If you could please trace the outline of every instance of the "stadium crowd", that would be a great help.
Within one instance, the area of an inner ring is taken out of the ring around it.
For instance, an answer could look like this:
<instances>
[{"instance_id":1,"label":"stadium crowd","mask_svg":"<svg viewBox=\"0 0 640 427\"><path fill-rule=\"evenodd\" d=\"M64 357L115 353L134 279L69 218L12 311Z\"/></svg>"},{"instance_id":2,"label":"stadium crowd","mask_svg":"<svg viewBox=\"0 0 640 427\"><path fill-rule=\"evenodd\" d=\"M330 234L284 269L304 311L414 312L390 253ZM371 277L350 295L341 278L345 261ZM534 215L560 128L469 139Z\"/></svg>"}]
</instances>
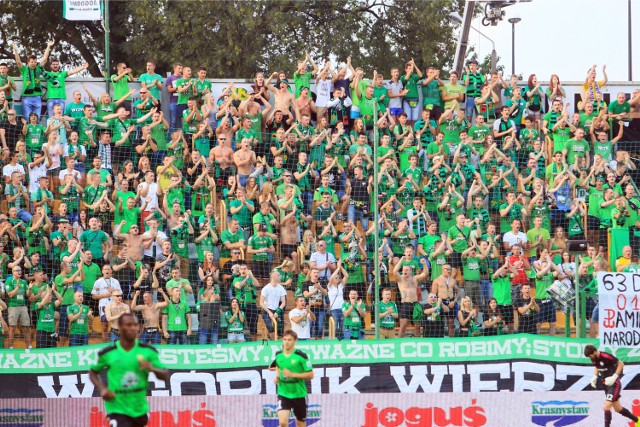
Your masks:
<instances>
[{"instance_id":1,"label":"stadium crowd","mask_svg":"<svg viewBox=\"0 0 640 427\"><path fill-rule=\"evenodd\" d=\"M383 338L412 336L439 337L535 333L545 321L554 335L557 307L547 290L556 283L569 287L578 275L588 284L595 272L611 269L637 271L640 236L633 144L638 127L634 115L640 108L640 91L619 95L607 105L603 99L607 67L588 69L582 100L572 111L559 77L554 74L545 89L533 74L524 82L495 72L485 77L471 60L460 75L431 67L421 68L412 60L385 76L374 71L371 80L347 58L345 64L317 66L309 55L297 63L292 85L286 72L257 73L248 94L230 84L216 97L205 68L176 63L167 79L156 73L153 60L137 78L140 93L131 88L136 73L122 62L111 77L114 95L85 92L92 103L84 104L81 90L66 98L65 79L88 66L66 71L51 55L53 39L40 59L31 55L23 63L14 45L15 59L24 85L20 94L6 64L0 64L0 136L4 199L0 216L0 257L2 332L12 349L16 331L21 330L27 346L85 345L93 331L105 341L118 339L117 318L130 310L139 315L141 339L155 344L216 343L223 337L230 343L257 339L260 317L272 339L288 324L302 340L327 337L326 324L331 317L338 338L363 339L365 328L378 321ZM608 228L627 228L631 244L615 267L606 262ZM574 256L566 250L568 240L588 239L589 245L577 272ZM374 318L373 278L379 273L382 285L379 319ZM380 198L373 200L373 175L377 174ZM161 107L162 91L169 91L170 105ZM100 317L101 330L92 331L94 317ZM381 246L374 246L376 220ZM380 254L380 265L374 265L374 251ZM374 157L374 138L380 140ZM375 202L380 214L372 217Z\"/></svg>"}]
</instances>

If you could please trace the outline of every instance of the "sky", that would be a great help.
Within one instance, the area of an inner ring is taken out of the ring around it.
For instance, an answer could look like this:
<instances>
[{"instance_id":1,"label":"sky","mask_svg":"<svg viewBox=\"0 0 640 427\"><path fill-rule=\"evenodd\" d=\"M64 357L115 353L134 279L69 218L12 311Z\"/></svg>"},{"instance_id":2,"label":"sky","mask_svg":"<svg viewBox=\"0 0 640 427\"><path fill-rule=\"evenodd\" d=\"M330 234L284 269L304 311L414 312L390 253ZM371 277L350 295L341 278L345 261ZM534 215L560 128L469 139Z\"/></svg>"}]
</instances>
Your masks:
<instances>
[{"instance_id":1,"label":"sky","mask_svg":"<svg viewBox=\"0 0 640 427\"><path fill-rule=\"evenodd\" d=\"M598 64L598 77L600 77L602 64L606 64L609 81L628 81L628 51L627 0L533 0L529 3L522 3L504 8L506 15L496 26L482 26L481 16L473 21L472 25L494 41L500 65L504 65L505 75L511 75L511 41L512 25L507 20L515 15L523 19L515 26L516 74L522 74L525 79L534 72L539 80L547 81L552 73L558 74L562 81L583 81L588 69L594 64ZM635 24L632 29L633 63L633 81L640 81L640 28L637 24L640 20L640 1L632 0L632 17ZM491 52L491 43L472 29L469 38L469 44L475 46L479 57L483 58Z\"/></svg>"}]
</instances>

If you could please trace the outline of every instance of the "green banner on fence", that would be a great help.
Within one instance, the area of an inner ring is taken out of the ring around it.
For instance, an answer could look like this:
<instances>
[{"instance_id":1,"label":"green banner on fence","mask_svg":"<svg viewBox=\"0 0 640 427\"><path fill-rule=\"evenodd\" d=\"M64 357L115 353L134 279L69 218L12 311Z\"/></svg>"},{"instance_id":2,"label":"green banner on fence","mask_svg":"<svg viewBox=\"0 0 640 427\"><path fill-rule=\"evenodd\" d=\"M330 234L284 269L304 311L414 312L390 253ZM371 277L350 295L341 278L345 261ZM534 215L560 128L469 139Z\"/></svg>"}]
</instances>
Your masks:
<instances>
[{"instance_id":1,"label":"green banner on fence","mask_svg":"<svg viewBox=\"0 0 640 427\"><path fill-rule=\"evenodd\" d=\"M521 359L556 362L568 362L580 364L591 363L583 355L584 345L597 344L597 340L582 340L526 335L509 335L498 337L480 337L472 339L412 339L349 341L323 341L298 343L298 348L306 352L314 364L328 365L419 362L442 363L493 361ZM269 342L268 344L254 343L199 346L158 346L161 360L171 369L178 370L201 369L221 369L266 366L273 360L275 354L280 348L279 343ZM0 374L69 372L88 369L95 361L97 352L105 345L36 350L5 350L0 353ZM636 349L618 349L612 352L626 363L640 363L640 351Z\"/></svg>"}]
</instances>

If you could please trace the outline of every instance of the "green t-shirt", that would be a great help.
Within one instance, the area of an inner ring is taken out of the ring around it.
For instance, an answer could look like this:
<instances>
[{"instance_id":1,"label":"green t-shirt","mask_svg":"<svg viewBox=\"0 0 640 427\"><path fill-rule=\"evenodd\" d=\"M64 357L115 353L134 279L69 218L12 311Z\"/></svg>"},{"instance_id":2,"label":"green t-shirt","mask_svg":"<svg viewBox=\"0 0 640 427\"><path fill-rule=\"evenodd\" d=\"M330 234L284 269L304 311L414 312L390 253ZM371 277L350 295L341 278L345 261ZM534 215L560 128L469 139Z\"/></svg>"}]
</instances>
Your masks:
<instances>
[{"instance_id":1,"label":"green t-shirt","mask_svg":"<svg viewBox=\"0 0 640 427\"><path fill-rule=\"evenodd\" d=\"M441 89L443 91L448 95L461 94L466 94L466 89L464 85L458 84L453 85L449 83L444 85ZM453 100L445 101L444 110L451 108L453 104ZM460 101L458 101L460 105L464 104Z\"/></svg>"},{"instance_id":2,"label":"green t-shirt","mask_svg":"<svg viewBox=\"0 0 640 427\"><path fill-rule=\"evenodd\" d=\"M59 71L57 72L49 71L42 74L47 83L47 99L66 99L65 80L68 74L67 71Z\"/></svg>"},{"instance_id":3,"label":"green t-shirt","mask_svg":"<svg viewBox=\"0 0 640 427\"><path fill-rule=\"evenodd\" d=\"M177 105L186 105L189 98L195 95L192 88L190 88L181 93L178 92L178 96ZM174 83L174 87L177 89L187 86L191 85L192 78L188 79L180 78Z\"/></svg>"},{"instance_id":4,"label":"green t-shirt","mask_svg":"<svg viewBox=\"0 0 640 427\"><path fill-rule=\"evenodd\" d=\"M152 74L147 73L143 73L139 78L139 83L144 83L147 87L151 95L156 99L160 99L160 91L156 85L154 84L154 80L157 80L157 82L162 83L164 82L162 76L156 73Z\"/></svg>"},{"instance_id":5,"label":"green t-shirt","mask_svg":"<svg viewBox=\"0 0 640 427\"><path fill-rule=\"evenodd\" d=\"M229 243L234 244L232 243L244 242L245 238L243 231L240 229L233 234L229 229L225 229L221 234L221 242L223 246L220 251L220 258L229 258L231 255L230 250L224 247L224 243L228 242Z\"/></svg>"},{"instance_id":6,"label":"green t-shirt","mask_svg":"<svg viewBox=\"0 0 640 427\"><path fill-rule=\"evenodd\" d=\"M241 201L236 199L230 203L230 208L236 208L240 207L239 211L232 215L232 219L237 219L240 227L251 227L252 221L252 213L247 206L244 205ZM254 206L253 200L246 200L248 205Z\"/></svg>"},{"instance_id":7,"label":"green t-shirt","mask_svg":"<svg viewBox=\"0 0 640 427\"><path fill-rule=\"evenodd\" d=\"M91 294L94 285L98 277L102 276L100 266L94 262L89 265L83 262L82 266L84 274L84 280L81 282L84 294Z\"/></svg>"},{"instance_id":8,"label":"green t-shirt","mask_svg":"<svg viewBox=\"0 0 640 427\"><path fill-rule=\"evenodd\" d=\"M111 80L113 84L113 99L118 100L127 95L129 91L129 87L128 85L131 77L129 75L125 75L118 80L114 80L119 76L116 74L111 75ZM130 96L125 99L130 100Z\"/></svg>"},{"instance_id":9,"label":"green t-shirt","mask_svg":"<svg viewBox=\"0 0 640 427\"><path fill-rule=\"evenodd\" d=\"M25 136L25 142L28 150L35 151L41 151L43 146L44 142L45 127L39 124L33 125L28 123L27 128L27 133Z\"/></svg>"},{"instance_id":10,"label":"green t-shirt","mask_svg":"<svg viewBox=\"0 0 640 427\"><path fill-rule=\"evenodd\" d=\"M22 77L23 84L22 93L22 97L26 97L41 96L42 92L41 84L44 77L45 72L43 67L38 64L33 69L26 65L24 65L20 68L20 72Z\"/></svg>"},{"instance_id":11,"label":"green t-shirt","mask_svg":"<svg viewBox=\"0 0 640 427\"><path fill-rule=\"evenodd\" d=\"M240 316L236 316L233 322L230 321L233 316L233 312L229 311L225 311L225 318L227 322L227 333L244 333L244 322L240 320ZM244 314L241 310L240 312L244 319Z\"/></svg>"},{"instance_id":12,"label":"green t-shirt","mask_svg":"<svg viewBox=\"0 0 640 427\"><path fill-rule=\"evenodd\" d=\"M79 306L75 304L71 304L67 309L67 314L75 315L81 313L79 317L74 321L70 323L69 335L88 335L89 317L90 307L83 305Z\"/></svg>"},{"instance_id":13,"label":"green t-shirt","mask_svg":"<svg viewBox=\"0 0 640 427\"><path fill-rule=\"evenodd\" d=\"M474 281L480 281L480 257L467 257L466 260L463 260L463 272L465 280Z\"/></svg>"},{"instance_id":14,"label":"green t-shirt","mask_svg":"<svg viewBox=\"0 0 640 427\"><path fill-rule=\"evenodd\" d=\"M312 73L308 72L301 74L296 73L295 71L294 75L295 93L295 97L298 98L303 87L310 88L311 81L312 77Z\"/></svg>"},{"instance_id":15,"label":"green t-shirt","mask_svg":"<svg viewBox=\"0 0 640 427\"><path fill-rule=\"evenodd\" d=\"M120 414L135 418L146 415L149 411L147 396L148 380L149 372L141 369L139 357L143 358L156 368L164 369L165 367L159 359L157 350L150 345L141 343L137 339L134 347L128 351L123 350L119 340L99 352L97 363L89 368L94 372L99 373L107 368L107 386L116 395L114 400L104 402L107 414Z\"/></svg>"},{"instance_id":16,"label":"green t-shirt","mask_svg":"<svg viewBox=\"0 0 640 427\"><path fill-rule=\"evenodd\" d=\"M11 292L17 288L19 288L18 292L12 297L8 297L8 301L7 303L8 307L16 307L25 306L27 298L28 284L26 280L22 279L16 282L16 280L12 277L6 280L5 287L5 292L7 293Z\"/></svg>"},{"instance_id":17,"label":"green t-shirt","mask_svg":"<svg viewBox=\"0 0 640 427\"><path fill-rule=\"evenodd\" d=\"M51 333L55 331L55 324L54 320L55 312L55 302L50 302L39 309L37 309L38 315L36 329L37 330Z\"/></svg>"},{"instance_id":18,"label":"green t-shirt","mask_svg":"<svg viewBox=\"0 0 640 427\"><path fill-rule=\"evenodd\" d=\"M167 293L168 292L170 292L174 287L178 287L182 284L190 285L190 284L189 280L182 278L177 281L173 279L169 280L166 284ZM187 297L187 293L183 286L182 288L181 286L180 293L180 301L183 303L187 304L188 302Z\"/></svg>"},{"instance_id":19,"label":"green t-shirt","mask_svg":"<svg viewBox=\"0 0 640 427\"><path fill-rule=\"evenodd\" d=\"M255 250L272 247L275 244L272 238L266 235L262 237L258 235L254 235L249 238L248 246ZM256 261L264 261L268 260L269 254L268 252L263 252L259 253L252 253L252 259Z\"/></svg>"},{"instance_id":20,"label":"green t-shirt","mask_svg":"<svg viewBox=\"0 0 640 427\"><path fill-rule=\"evenodd\" d=\"M300 350L296 350L288 356L282 351L277 352L272 366L277 366L279 370L279 381L277 387L277 395L290 399L305 398L308 394L305 380L293 378L285 377L283 371L286 369L294 373L302 373L312 371L312 366L311 362L306 354Z\"/></svg>"},{"instance_id":21,"label":"green t-shirt","mask_svg":"<svg viewBox=\"0 0 640 427\"><path fill-rule=\"evenodd\" d=\"M575 139L570 139L566 141L565 148L567 151L567 164L575 164L575 157L584 157L588 155L590 150L589 143L585 140L576 141Z\"/></svg>"},{"instance_id":22,"label":"green t-shirt","mask_svg":"<svg viewBox=\"0 0 640 427\"><path fill-rule=\"evenodd\" d=\"M380 313L385 313L390 307L393 313L398 313L396 302L390 301L387 303L380 301L379 305L379 309ZM391 315L387 315L380 321L380 326L386 328L395 328L396 319Z\"/></svg>"},{"instance_id":23,"label":"green t-shirt","mask_svg":"<svg viewBox=\"0 0 640 427\"><path fill-rule=\"evenodd\" d=\"M114 144L122 139L125 134L130 126L135 126L137 123L136 119L130 119L120 120L118 117L113 119L109 120L108 124L113 133L112 140ZM133 131L127 138L119 147L131 147L131 140Z\"/></svg>"},{"instance_id":24,"label":"green t-shirt","mask_svg":"<svg viewBox=\"0 0 640 427\"><path fill-rule=\"evenodd\" d=\"M71 276L71 274L67 276L60 274L55 277L54 282L55 283L57 292L62 296L63 300L61 305L70 305L74 304L74 288L73 284L63 285L63 281Z\"/></svg>"},{"instance_id":25,"label":"green t-shirt","mask_svg":"<svg viewBox=\"0 0 640 427\"><path fill-rule=\"evenodd\" d=\"M503 277L498 276L496 279L492 279L493 289L493 295L496 300L498 305L512 305L511 288L511 282L508 275Z\"/></svg>"},{"instance_id":26,"label":"green t-shirt","mask_svg":"<svg viewBox=\"0 0 640 427\"><path fill-rule=\"evenodd\" d=\"M407 79L405 74L400 77L400 81L408 92L404 97L407 100L417 100L419 97L419 93L417 83L420 79L416 73L412 73L408 79Z\"/></svg>"},{"instance_id":27,"label":"green t-shirt","mask_svg":"<svg viewBox=\"0 0 640 427\"><path fill-rule=\"evenodd\" d=\"M232 288L235 293L235 297L240 301L242 305L246 307L246 303L255 303L257 297L255 284L251 278L247 279L243 286L239 290L236 286L236 283L241 283L246 279L242 277L235 277L232 283Z\"/></svg>"},{"instance_id":28,"label":"green t-shirt","mask_svg":"<svg viewBox=\"0 0 640 427\"><path fill-rule=\"evenodd\" d=\"M553 273L548 273L540 278L536 275L535 283L536 283L535 287L536 293L536 299L540 300L543 299L549 299L550 295L548 294L547 289L551 286L554 281Z\"/></svg>"},{"instance_id":29,"label":"green t-shirt","mask_svg":"<svg viewBox=\"0 0 640 427\"><path fill-rule=\"evenodd\" d=\"M439 106L441 101L441 96L440 89L438 81L434 79L426 85L421 86L422 89L423 105L425 108L429 106Z\"/></svg>"},{"instance_id":30,"label":"green t-shirt","mask_svg":"<svg viewBox=\"0 0 640 427\"><path fill-rule=\"evenodd\" d=\"M453 243L452 244L452 249L457 252L460 253L467 249L468 245L467 240L470 234L471 228L463 226L461 229L455 225L454 225L448 229L448 235L451 242L455 239L460 239Z\"/></svg>"},{"instance_id":31,"label":"green t-shirt","mask_svg":"<svg viewBox=\"0 0 640 427\"><path fill-rule=\"evenodd\" d=\"M344 324L345 328L347 328L353 331L359 331L364 328L363 321L357 309L358 302L356 304L348 317L345 314ZM343 303L342 308L343 314L347 312L351 305L349 301ZM360 302L359 307L364 311L365 309L364 302Z\"/></svg>"},{"instance_id":32,"label":"green t-shirt","mask_svg":"<svg viewBox=\"0 0 640 427\"><path fill-rule=\"evenodd\" d=\"M524 207L522 205L515 203L511 208L507 214L503 218L501 215L500 224L500 233L505 233L511 230L511 222L516 219L522 220L522 211ZM499 208L500 211L508 207L508 203L503 203Z\"/></svg>"},{"instance_id":33,"label":"green t-shirt","mask_svg":"<svg viewBox=\"0 0 640 427\"><path fill-rule=\"evenodd\" d=\"M85 230L80 237L80 241L84 246L84 250L89 250L92 254L94 261L102 258L104 254L103 253L102 244L108 241L108 236L104 231L100 230Z\"/></svg>"},{"instance_id":34,"label":"green t-shirt","mask_svg":"<svg viewBox=\"0 0 640 427\"><path fill-rule=\"evenodd\" d=\"M187 224L183 224L180 228L176 229L172 229L170 235L173 249L176 254L184 258L188 258L189 254L188 248L188 244L190 233Z\"/></svg>"},{"instance_id":35,"label":"green t-shirt","mask_svg":"<svg viewBox=\"0 0 640 427\"><path fill-rule=\"evenodd\" d=\"M181 296L181 300L178 304L172 301L163 309L162 313L168 316L167 321L167 331L187 331L188 327L186 315L189 315L190 311L189 305L185 302L183 302Z\"/></svg>"}]
</instances>

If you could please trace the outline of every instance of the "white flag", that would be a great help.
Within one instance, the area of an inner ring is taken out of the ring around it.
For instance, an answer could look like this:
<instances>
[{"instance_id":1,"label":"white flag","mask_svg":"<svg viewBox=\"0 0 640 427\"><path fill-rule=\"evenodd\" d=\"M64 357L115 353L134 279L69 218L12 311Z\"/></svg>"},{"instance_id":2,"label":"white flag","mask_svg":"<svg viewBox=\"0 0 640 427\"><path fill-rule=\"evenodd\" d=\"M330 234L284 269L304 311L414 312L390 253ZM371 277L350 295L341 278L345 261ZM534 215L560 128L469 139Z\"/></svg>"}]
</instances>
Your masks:
<instances>
[{"instance_id":1,"label":"white flag","mask_svg":"<svg viewBox=\"0 0 640 427\"><path fill-rule=\"evenodd\" d=\"M64 0L63 5L63 18L74 21L81 21L102 20L102 0Z\"/></svg>"}]
</instances>

